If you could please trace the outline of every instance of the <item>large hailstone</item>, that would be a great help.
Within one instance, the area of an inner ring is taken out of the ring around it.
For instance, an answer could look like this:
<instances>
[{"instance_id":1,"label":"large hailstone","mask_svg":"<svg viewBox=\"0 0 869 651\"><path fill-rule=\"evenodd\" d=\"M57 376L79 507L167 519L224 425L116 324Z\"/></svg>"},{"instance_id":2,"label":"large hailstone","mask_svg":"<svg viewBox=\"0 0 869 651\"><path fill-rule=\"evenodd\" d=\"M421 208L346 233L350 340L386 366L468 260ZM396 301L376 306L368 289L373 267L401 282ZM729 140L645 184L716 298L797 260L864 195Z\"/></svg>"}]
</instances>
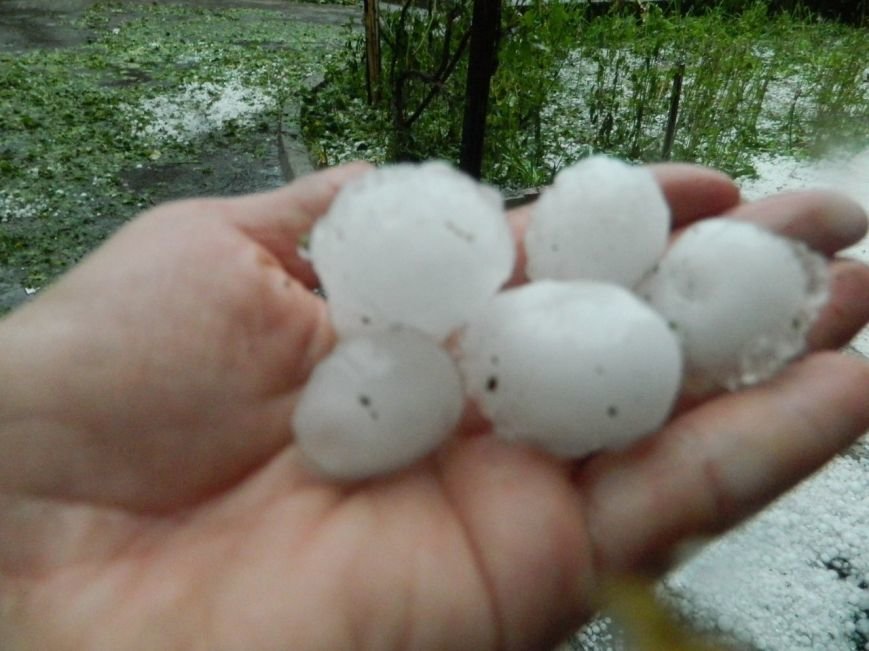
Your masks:
<instances>
[{"instance_id":1,"label":"large hailstone","mask_svg":"<svg viewBox=\"0 0 869 651\"><path fill-rule=\"evenodd\" d=\"M381 168L342 188L325 217L314 227L310 241L310 257L327 295L333 324L341 336L396 324L411 326L440 339L464 322L475 307L491 297L510 276L514 263L515 249L500 194L441 162L418 165L404 164Z\"/></svg>"},{"instance_id":2,"label":"large hailstone","mask_svg":"<svg viewBox=\"0 0 869 651\"><path fill-rule=\"evenodd\" d=\"M693 392L704 392L717 386L733 390L767 379L805 350L807 334L828 297L826 260L801 243L778 236L750 223L720 218L701 221L688 228L675 242L649 277L641 284L639 291L670 323L684 344L687 388Z\"/></svg>"},{"instance_id":3,"label":"large hailstone","mask_svg":"<svg viewBox=\"0 0 869 651\"><path fill-rule=\"evenodd\" d=\"M533 209L531 221L525 237L527 260L526 274L533 280L546 278L564 280L583 279L600 280L632 287L649 271L666 248L670 226L670 210L659 186L649 170L603 156L595 156L583 160L561 171L550 188L544 191Z\"/></svg>"},{"instance_id":4,"label":"large hailstone","mask_svg":"<svg viewBox=\"0 0 869 651\"><path fill-rule=\"evenodd\" d=\"M389 330L342 340L333 352L316 367L301 396L292 419L296 440L304 456L322 473L338 479L360 479L402 468L425 456L439 446L456 426L462 412L464 401L460 376L454 363L447 353L428 337L410 330Z\"/></svg>"},{"instance_id":5,"label":"large hailstone","mask_svg":"<svg viewBox=\"0 0 869 651\"><path fill-rule=\"evenodd\" d=\"M681 383L681 358L680 345L665 321L639 299L620 286L588 281L563 282L541 281L500 293L471 323L460 338L460 363L469 393L493 424L496 434L511 440L530 442L562 457L580 457L601 448L621 447L659 428L668 417Z\"/></svg>"}]
</instances>

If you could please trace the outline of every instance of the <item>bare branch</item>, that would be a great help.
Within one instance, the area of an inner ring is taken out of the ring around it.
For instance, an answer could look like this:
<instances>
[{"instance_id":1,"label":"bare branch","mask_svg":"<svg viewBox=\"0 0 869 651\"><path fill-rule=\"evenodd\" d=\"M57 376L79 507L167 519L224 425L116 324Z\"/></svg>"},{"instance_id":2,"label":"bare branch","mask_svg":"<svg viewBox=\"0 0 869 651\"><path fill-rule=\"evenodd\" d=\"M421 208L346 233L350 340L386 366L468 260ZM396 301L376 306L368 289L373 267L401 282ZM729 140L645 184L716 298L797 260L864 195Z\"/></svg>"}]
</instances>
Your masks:
<instances>
[{"instance_id":1,"label":"bare branch","mask_svg":"<svg viewBox=\"0 0 869 651\"><path fill-rule=\"evenodd\" d=\"M407 121L408 126L413 124L427 108L443 88L445 80L452 74L467 47L471 33L468 29L463 35L457 48L442 75L438 83L432 87L430 91Z\"/></svg>"}]
</instances>

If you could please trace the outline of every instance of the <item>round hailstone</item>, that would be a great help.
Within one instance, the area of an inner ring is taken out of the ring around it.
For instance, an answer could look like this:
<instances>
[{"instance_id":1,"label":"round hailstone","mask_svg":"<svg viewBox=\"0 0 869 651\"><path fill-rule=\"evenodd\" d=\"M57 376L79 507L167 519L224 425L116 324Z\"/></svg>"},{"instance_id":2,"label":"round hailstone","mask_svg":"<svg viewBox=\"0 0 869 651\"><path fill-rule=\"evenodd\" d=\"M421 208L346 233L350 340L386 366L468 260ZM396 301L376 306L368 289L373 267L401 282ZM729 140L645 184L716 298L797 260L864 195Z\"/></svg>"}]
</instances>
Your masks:
<instances>
[{"instance_id":1,"label":"round hailstone","mask_svg":"<svg viewBox=\"0 0 869 651\"><path fill-rule=\"evenodd\" d=\"M515 256L514 245L499 193L442 163L437 162L418 165L404 164L381 168L342 188L326 215L314 228L310 240L311 258L328 297L333 324L342 336L397 324L413 327L440 339L466 321L471 311L492 296L511 274Z\"/></svg>"},{"instance_id":2,"label":"round hailstone","mask_svg":"<svg viewBox=\"0 0 869 651\"><path fill-rule=\"evenodd\" d=\"M683 342L686 365L686 387L693 392L704 392L716 386L733 390L767 379L804 351L807 333L827 299L827 268L825 259L800 243L774 234L750 223L720 218L701 221L688 228L674 243L656 268L640 286L639 291L669 322Z\"/></svg>"},{"instance_id":3,"label":"round hailstone","mask_svg":"<svg viewBox=\"0 0 869 651\"><path fill-rule=\"evenodd\" d=\"M526 272L529 278L566 280L581 279L601 280L632 287L649 271L666 248L670 225L670 210L659 186L649 170L603 156L594 156L564 169L556 176L553 186L543 192L533 209L532 219L525 236L527 259Z\"/></svg>"},{"instance_id":4,"label":"round hailstone","mask_svg":"<svg viewBox=\"0 0 869 651\"><path fill-rule=\"evenodd\" d=\"M511 440L530 442L562 457L580 457L604 447L622 447L660 427L669 414L680 386L681 358L679 343L664 320L630 292L618 286L590 281L542 281L500 293L471 323L460 338L460 365L470 394L493 424L496 434Z\"/></svg>"},{"instance_id":5,"label":"round hailstone","mask_svg":"<svg viewBox=\"0 0 869 651\"><path fill-rule=\"evenodd\" d=\"M390 330L343 340L315 369L298 402L292 421L296 441L305 457L323 474L340 479L359 479L399 469L423 457L441 444L457 424L463 408L464 399L458 370L449 355L429 338L417 332L406 330Z\"/></svg>"}]
</instances>

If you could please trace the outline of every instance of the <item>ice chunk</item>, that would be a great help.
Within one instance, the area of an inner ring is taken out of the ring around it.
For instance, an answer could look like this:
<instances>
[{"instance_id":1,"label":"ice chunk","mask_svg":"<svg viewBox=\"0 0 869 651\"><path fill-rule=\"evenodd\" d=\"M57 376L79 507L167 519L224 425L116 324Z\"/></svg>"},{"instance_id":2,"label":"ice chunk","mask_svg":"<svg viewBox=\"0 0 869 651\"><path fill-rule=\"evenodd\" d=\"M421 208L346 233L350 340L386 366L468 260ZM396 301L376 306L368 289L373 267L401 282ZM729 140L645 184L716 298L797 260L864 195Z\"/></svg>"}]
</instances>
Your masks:
<instances>
[{"instance_id":1,"label":"ice chunk","mask_svg":"<svg viewBox=\"0 0 869 651\"><path fill-rule=\"evenodd\" d=\"M474 308L492 296L511 274L514 262L515 250L500 194L441 162L418 165L404 164L381 168L344 187L334 201L327 215L318 222L311 235L311 257L329 300L332 321L341 336L396 324L411 326L441 339L464 322Z\"/></svg>"},{"instance_id":2,"label":"ice chunk","mask_svg":"<svg viewBox=\"0 0 869 651\"><path fill-rule=\"evenodd\" d=\"M528 277L535 280L545 278L566 280L579 279L603 280L631 287L651 269L666 247L670 224L670 209L650 170L602 156L594 156L562 170L555 179L553 186L545 191L533 208L532 219L525 237Z\"/></svg>"},{"instance_id":3,"label":"ice chunk","mask_svg":"<svg viewBox=\"0 0 869 651\"><path fill-rule=\"evenodd\" d=\"M462 412L464 400L458 370L449 355L427 336L403 328L342 340L334 351L316 367L297 405L292 422L297 442L304 456L324 474L340 479L358 479L392 471L418 460L439 446L454 428Z\"/></svg>"},{"instance_id":4,"label":"ice chunk","mask_svg":"<svg viewBox=\"0 0 869 651\"><path fill-rule=\"evenodd\" d=\"M671 324L684 344L686 363L686 386L693 392L704 392L716 386L733 390L767 379L804 351L807 334L827 299L827 268L825 259L799 242L781 237L748 222L720 218L701 221L690 227L678 238L657 267L641 285L638 290Z\"/></svg>"},{"instance_id":5,"label":"ice chunk","mask_svg":"<svg viewBox=\"0 0 869 651\"><path fill-rule=\"evenodd\" d=\"M589 281L541 281L500 293L472 322L460 337L460 363L469 393L493 423L496 434L512 440L530 442L563 457L579 457L603 447L621 447L657 429L668 417L681 381L681 354L678 341L660 316L632 294L619 286Z\"/></svg>"}]
</instances>

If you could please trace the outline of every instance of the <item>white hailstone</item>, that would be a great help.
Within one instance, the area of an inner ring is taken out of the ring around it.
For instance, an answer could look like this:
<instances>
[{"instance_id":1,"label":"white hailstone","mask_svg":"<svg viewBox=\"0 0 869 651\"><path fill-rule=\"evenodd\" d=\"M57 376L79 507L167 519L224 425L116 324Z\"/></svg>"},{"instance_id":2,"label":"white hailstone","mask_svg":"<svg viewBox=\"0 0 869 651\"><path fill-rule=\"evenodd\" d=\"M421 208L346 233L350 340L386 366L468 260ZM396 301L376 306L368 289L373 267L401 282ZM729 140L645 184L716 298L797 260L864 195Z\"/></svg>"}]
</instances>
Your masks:
<instances>
[{"instance_id":1,"label":"white hailstone","mask_svg":"<svg viewBox=\"0 0 869 651\"><path fill-rule=\"evenodd\" d=\"M469 393L493 424L496 434L511 440L529 442L563 457L580 457L601 448L622 447L660 427L669 414L681 383L681 355L679 343L663 319L633 294L616 285L587 281L541 281L500 293L479 313L459 339L460 363Z\"/></svg>"},{"instance_id":2,"label":"white hailstone","mask_svg":"<svg viewBox=\"0 0 869 651\"><path fill-rule=\"evenodd\" d=\"M716 386L734 390L767 379L805 350L806 336L828 297L826 260L801 243L779 236L747 222L719 218L698 222L684 231L638 290L669 322L683 342L686 366L686 387L693 392L705 392Z\"/></svg>"},{"instance_id":3,"label":"white hailstone","mask_svg":"<svg viewBox=\"0 0 869 651\"><path fill-rule=\"evenodd\" d=\"M464 404L460 375L451 357L426 335L406 329L394 329L342 340L333 352L315 368L295 409L292 424L297 442L304 456L323 474L340 479L359 479L399 469L423 457L440 445L451 432L459 420Z\"/></svg>"},{"instance_id":4,"label":"white hailstone","mask_svg":"<svg viewBox=\"0 0 869 651\"><path fill-rule=\"evenodd\" d=\"M381 168L343 187L324 218L317 223L311 234L310 249L312 262L328 297L333 324L342 336L397 324L413 327L441 339L464 322L475 307L490 298L511 275L515 256L514 245L500 194L443 163L403 164Z\"/></svg>"},{"instance_id":5,"label":"white hailstone","mask_svg":"<svg viewBox=\"0 0 869 651\"><path fill-rule=\"evenodd\" d=\"M603 156L594 156L564 169L557 175L552 186L543 192L533 209L531 221L525 237L527 260L526 273L530 279L582 279L600 280L632 287L649 271L666 248L670 225L670 210L659 186L649 170Z\"/></svg>"}]
</instances>

